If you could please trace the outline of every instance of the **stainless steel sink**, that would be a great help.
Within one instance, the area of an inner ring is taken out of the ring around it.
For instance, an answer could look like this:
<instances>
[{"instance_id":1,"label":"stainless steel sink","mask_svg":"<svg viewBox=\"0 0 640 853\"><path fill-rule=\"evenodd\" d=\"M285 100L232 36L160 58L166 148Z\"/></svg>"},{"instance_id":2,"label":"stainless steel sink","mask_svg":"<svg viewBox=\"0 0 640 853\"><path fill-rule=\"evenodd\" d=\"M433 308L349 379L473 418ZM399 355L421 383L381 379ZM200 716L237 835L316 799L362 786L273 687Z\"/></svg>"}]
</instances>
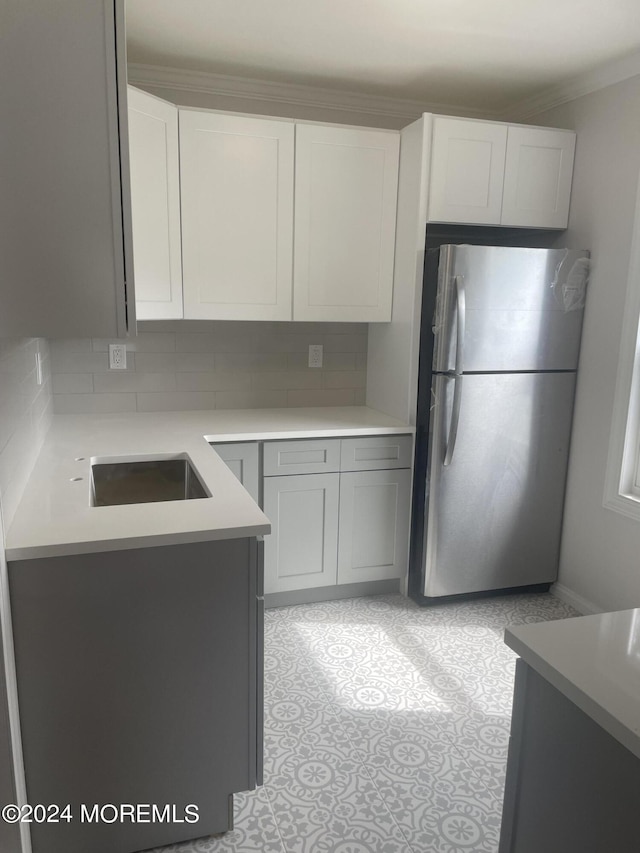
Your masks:
<instances>
[{"instance_id":1,"label":"stainless steel sink","mask_svg":"<svg viewBox=\"0 0 640 853\"><path fill-rule=\"evenodd\" d=\"M170 459L124 462L96 463L92 465L92 506L103 506L197 499L210 497L187 457Z\"/></svg>"}]
</instances>

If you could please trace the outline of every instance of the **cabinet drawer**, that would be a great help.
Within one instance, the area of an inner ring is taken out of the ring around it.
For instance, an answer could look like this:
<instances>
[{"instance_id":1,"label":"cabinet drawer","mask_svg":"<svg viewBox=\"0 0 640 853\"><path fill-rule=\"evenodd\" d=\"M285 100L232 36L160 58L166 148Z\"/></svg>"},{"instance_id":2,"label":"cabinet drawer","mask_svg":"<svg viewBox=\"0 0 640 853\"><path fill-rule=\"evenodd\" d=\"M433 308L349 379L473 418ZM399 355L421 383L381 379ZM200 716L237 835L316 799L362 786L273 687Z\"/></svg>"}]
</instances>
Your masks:
<instances>
[{"instance_id":1,"label":"cabinet drawer","mask_svg":"<svg viewBox=\"0 0 640 853\"><path fill-rule=\"evenodd\" d=\"M355 471L400 468L411 468L413 440L411 435L384 435L380 436L342 439L341 448L340 471Z\"/></svg>"},{"instance_id":2,"label":"cabinet drawer","mask_svg":"<svg viewBox=\"0 0 640 853\"><path fill-rule=\"evenodd\" d=\"M304 439L300 440L266 442L264 446L263 463L264 476L305 474L338 472L340 468L340 439L333 439L311 440Z\"/></svg>"}]
</instances>

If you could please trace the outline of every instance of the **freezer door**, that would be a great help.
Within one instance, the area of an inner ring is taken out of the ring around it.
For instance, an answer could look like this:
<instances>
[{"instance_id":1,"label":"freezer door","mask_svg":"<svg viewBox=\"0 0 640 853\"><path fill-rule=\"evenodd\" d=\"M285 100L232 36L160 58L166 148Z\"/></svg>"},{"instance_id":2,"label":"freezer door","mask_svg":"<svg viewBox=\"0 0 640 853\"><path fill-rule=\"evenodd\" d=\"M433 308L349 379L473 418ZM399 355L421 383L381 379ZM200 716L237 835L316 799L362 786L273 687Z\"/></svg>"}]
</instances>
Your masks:
<instances>
[{"instance_id":1,"label":"freezer door","mask_svg":"<svg viewBox=\"0 0 640 853\"><path fill-rule=\"evenodd\" d=\"M434 370L462 372L576 370L578 360L586 280L586 260L588 253L584 251L472 246L442 246L441 250L435 328ZM465 329L460 342L457 338L461 329Z\"/></svg>"},{"instance_id":2,"label":"freezer door","mask_svg":"<svg viewBox=\"0 0 640 853\"><path fill-rule=\"evenodd\" d=\"M573 373L523 374L465 375L462 379L459 418L455 446L451 448L453 396L458 377L434 376L434 408L430 435L425 538L424 542L425 574L424 596L435 597L549 582L556 579L575 378Z\"/></svg>"}]
</instances>

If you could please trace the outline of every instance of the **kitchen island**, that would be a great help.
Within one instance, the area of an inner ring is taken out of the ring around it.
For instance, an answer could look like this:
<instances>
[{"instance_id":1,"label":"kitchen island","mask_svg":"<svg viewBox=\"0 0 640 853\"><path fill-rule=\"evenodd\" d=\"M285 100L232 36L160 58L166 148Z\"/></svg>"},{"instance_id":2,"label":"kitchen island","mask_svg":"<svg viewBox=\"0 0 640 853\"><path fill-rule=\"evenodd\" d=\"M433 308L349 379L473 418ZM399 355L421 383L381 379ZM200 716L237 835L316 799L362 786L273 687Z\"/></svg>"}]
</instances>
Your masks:
<instances>
[{"instance_id":1,"label":"kitchen island","mask_svg":"<svg viewBox=\"0 0 640 853\"><path fill-rule=\"evenodd\" d=\"M33 853L125 853L224 831L233 825L232 794L261 784L262 748L262 656L263 582L259 538L270 531L269 521L211 446L213 442L410 433L408 426L366 408L321 409L56 416L6 538L18 693L28 803L69 805L71 820L31 825ZM202 487L197 498L96 506L91 467L180 459L189 463Z\"/></svg>"},{"instance_id":2,"label":"kitchen island","mask_svg":"<svg viewBox=\"0 0 640 853\"><path fill-rule=\"evenodd\" d=\"M636 853L640 848L640 617L640 608L506 629L505 642L520 656L517 667L500 847L500 853Z\"/></svg>"}]
</instances>

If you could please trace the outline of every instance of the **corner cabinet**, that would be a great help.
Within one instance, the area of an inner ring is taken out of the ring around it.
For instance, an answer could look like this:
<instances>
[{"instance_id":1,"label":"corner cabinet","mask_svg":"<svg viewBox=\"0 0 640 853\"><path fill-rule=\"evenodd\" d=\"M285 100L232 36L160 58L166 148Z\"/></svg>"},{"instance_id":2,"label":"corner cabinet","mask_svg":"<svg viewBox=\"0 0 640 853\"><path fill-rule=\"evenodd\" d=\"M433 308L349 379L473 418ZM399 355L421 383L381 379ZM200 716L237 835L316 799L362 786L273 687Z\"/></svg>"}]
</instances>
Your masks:
<instances>
[{"instance_id":1,"label":"corner cabinet","mask_svg":"<svg viewBox=\"0 0 640 853\"><path fill-rule=\"evenodd\" d=\"M256 503L261 505L260 495L259 462L260 445L256 441L250 442L218 443L211 442L211 446L225 463L234 475L249 493Z\"/></svg>"},{"instance_id":2,"label":"corner cabinet","mask_svg":"<svg viewBox=\"0 0 640 853\"><path fill-rule=\"evenodd\" d=\"M182 200L182 230L184 309L184 319L291 320L293 213L294 126L290 122L219 113L180 109L179 113L180 133L180 169Z\"/></svg>"},{"instance_id":3,"label":"corner cabinet","mask_svg":"<svg viewBox=\"0 0 640 853\"><path fill-rule=\"evenodd\" d=\"M304 321L341 321L364 322L390 321L391 311L399 153L399 135L395 132L346 127L297 124L296 129L294 275L293 319Z\"/></svg>"},{"instance_id":4,"label":"corner cabinet","mask_svg":"<svg viewBox=\"0 0 640 853\"><path fill-rule=\"evenodd\" d=\"M517 227L561 229L567 226L575 144L575 132L435 116L433 126L428 221Z\"/></svg>"},{"instance_id":5,"label":"corner cabinet","mask_svg":"<svg viewBox=\"0 0 640 853\"><path fill-rule=\"evenodd\" d=\"M126 65L124 23L124 0L65 0L64 4L43 0L9 3L2 15L2 49L0 53L0 77L6 82L0 100L3 128L0 137L0 181L4 203L0 207L0 336L85 337L125 336L134 319L130 199L127 130Z\"/></svg>"}]
</instances>

